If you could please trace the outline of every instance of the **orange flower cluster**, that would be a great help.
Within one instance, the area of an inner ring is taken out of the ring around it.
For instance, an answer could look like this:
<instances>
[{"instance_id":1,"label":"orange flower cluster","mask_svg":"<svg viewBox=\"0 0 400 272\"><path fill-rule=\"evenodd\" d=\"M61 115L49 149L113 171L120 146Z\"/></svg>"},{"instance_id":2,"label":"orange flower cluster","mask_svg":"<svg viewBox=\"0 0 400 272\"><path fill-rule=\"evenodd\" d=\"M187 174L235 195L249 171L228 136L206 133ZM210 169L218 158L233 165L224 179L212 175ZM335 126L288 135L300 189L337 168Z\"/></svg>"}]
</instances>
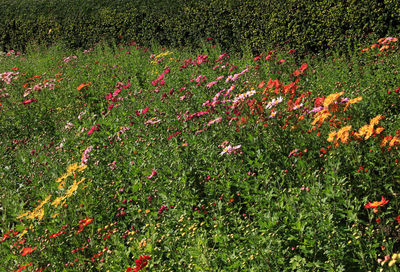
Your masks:
<instances>
[{"instance_id":1,"label":"orange flower cluster","mask_svg":"<svg viewBox=\"0 0 400 272\"><path fill-rule=\"evenodd\" d=\"M381 142L380 147L383 148L389 143L389 149L387 150L390 150L393 146L398 145L400 144L400 140L398 135L397 133L394 137L390 135L385 136Z\"/></svg>"},{"instance_id":2,"label":"orange flower cluster","mask_svg":"<svg viewBox=\"0 0 400 272\"><path fill-rule=\"evenodd\" d=\"M325 99L323 103L323 105L326 109L328 107L333 103L341 96L345 93L342 90L342 92L331 94L327 97Z\"/></svg>"},{"instance_id":3,"label":"orange flower cluster","mask_svg":"<svg viewBox=\"0 0 400 272\"><path fill-rule=\"evenodd\" d=\"M336 143L340 140L343 143L347 142L349 138L350 132L352 126L350 125L348 126L342 127L340 130L331 132L329 135L327 140L330 142L332 142Z\"/></svg>"},{"instance_id":4,"label":"orange flower cluster","mask_svg":"<svg viewBox=\"0 0 400 272\"><path fill-rule=\"evenodd\" d=\"M313 120L312 125L315 125L317 122L320 126L324 121L324 120L330 116L332 115L330 114L328 109L324 109L316 113L314 117L314 122Z\"/></svg>"},{"instance_id":5,"label":"orange flower cluster","mask_svg":"<svg viewBox=\"0 0 400 272\"><path fill-rule=\"evenodd\" d=\"M390 48L389 45L392 42L397 42L398 40L398 38L392 37L383 37L385 38L380 38L376 43L367 48L362 49L361 52L369 51L370 50L374 48L379 48L380 51L382 51L386 50Z\"/></svg>"},{"instance_id":6,"label":"orange flower cluster","mask_svg":"<svg viewBox=\"0 0 400 272\"><path fill-rule=\"evenodd\" d=\"M376 134L380 134L384 129L383 127L379 127L376 129L374 129L374 126L378 124L380 120L384 118L382 115L379 115L371 119L370 124L366 125L365 125L359 129L359 131L354 134L354 135L356 139L361 139L363 136L365 140L369 139L374 133Z\"/></svg>"},{"instance_id":7,"label":"orange flower cluster","mask_svg":"<svg viewBox=\"0 0 400 272\"><path fill-rule=\"evenodd\" d=\"M81 232L82 230L83 232L83 229L93 221L93 218L86 218L78 222L80 223L79 227L80 227L76 233L75 234L75 235Z\"/></svg>"}]
</instances>

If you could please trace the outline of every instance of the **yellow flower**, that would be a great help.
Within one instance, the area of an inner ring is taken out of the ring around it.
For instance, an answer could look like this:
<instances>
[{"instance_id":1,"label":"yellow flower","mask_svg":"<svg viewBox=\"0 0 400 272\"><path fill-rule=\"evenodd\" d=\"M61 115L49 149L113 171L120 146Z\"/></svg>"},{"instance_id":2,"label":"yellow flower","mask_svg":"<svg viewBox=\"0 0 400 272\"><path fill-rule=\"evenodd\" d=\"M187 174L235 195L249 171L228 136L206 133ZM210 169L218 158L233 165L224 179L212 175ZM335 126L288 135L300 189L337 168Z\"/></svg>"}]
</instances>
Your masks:
<instances>
[{"instance_id":1,"label":"yellow flower","mask_svg":"<svg viewBox=\"0 0 400 272\"><path fill-rule=\"evenodd\" d=\"M58 197L50 204L56 207L67 197L63 196L59 196L61 197Z\"/></svg>"},{"instance_id":2,"label":"yellow flower","mask_svg":"<svg viewBox=\"0 0 400 272\"><path fill-rule=\"evenodd\" d=\"M25 228L19 236L21 238L28 232Z\"/></svg>"},{"instance_id":3,"label":"yellow flower","mask_svg":"<svg viewBox=\"0 0 400 272\"><path fill-rule=\"evenodd\" d=\"M61 180L63 181L59 184L58 189L60 189L64 188L66 183L65 180Z\"/></svg>"},{"instance_id":4,"label":"yellow flower","mask_svg":"<svg viewBox=\"0 0 400 272\"><path fill-rule=\"evenodd\" d=\"M52 195L48 195L45 200L42 201L33 211L29 213L28 218L29 219L34 219L36 217L40 220L42 219L44 215L44 211L43 206L50 200L51 196Z\"/></svg>"},{"instance_id":5,"label":"yellow flower","mask_svg":"<svg viewBox=\"0 0 400 272\"><path fill-rule=\"evenodd\" d=\"M58 183L62 182L64 180L70 176L70 174L66 173L64 174L60 177L57 178L56 181Z\"/></svg>"},{"instance_id":6,"label":"yellow flower","mask_svg":"<svg viewBox=\"0 0 400 272\"><path fill-rule=\"evenodd\" d=\"M29 213L30 212L26 212L17 217L17 219L19 219L28 215Z\"/></svg>"},{"instance_id":7,"label":"yellow flower","mask_svg":"<svg viewBox=\"0 0 400 272\"><path fill-rule=\"evenodd\" d=\"M76 163L72 164L67 167L67 172L70 176L78 167L78 164Z\"/></svg>"},{"instance_id":8,"label":"yellow flower","mask_svg":"<svg viewBox=\"0 0 400 272\"><path fill-rule=\"evenodd\" d=\"M66 198L71 197L74 192L78 189L78 185L86 179L84 178L81 179L81 180L77 182L75 179L74 182L72 186L67 190L65 194Z\"/></svg>"},{"instance_id":9,"label":"yellow flower","mask_svg":"<svg viewBox=\"0 0 400 272\"><path fill-rule=\"evenodd\" d=\"M372 124L371 126L370 124L367 128L366 134L365 136L365 140L369 139L372 135L374 131Z\"/></svg>"}]
</instances>

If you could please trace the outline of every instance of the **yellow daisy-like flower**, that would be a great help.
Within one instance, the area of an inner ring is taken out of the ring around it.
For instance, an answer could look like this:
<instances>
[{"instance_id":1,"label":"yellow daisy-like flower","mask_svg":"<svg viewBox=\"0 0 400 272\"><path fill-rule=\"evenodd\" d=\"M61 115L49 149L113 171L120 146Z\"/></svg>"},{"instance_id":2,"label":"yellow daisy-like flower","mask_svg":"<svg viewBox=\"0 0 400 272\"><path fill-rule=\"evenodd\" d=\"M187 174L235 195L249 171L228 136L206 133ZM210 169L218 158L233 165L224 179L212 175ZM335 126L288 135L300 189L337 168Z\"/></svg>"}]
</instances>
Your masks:
<instances>
[{"instance_id":1,"label":"yellow daisy-like flower","mask_svg":"<svg viewBox=\"0 0 400 272\"><path fill-rule=\"evenodd\" d=\"M37 218L40 220L42 219L44 215L44 211L43 207L50 199L52 195L48 195L45 200L42 201L33 211L29 212L29 211L24 213L18 217L16 218L18 219L26 216L28 219L32 219Z\"/></svg>"}]
</instances>

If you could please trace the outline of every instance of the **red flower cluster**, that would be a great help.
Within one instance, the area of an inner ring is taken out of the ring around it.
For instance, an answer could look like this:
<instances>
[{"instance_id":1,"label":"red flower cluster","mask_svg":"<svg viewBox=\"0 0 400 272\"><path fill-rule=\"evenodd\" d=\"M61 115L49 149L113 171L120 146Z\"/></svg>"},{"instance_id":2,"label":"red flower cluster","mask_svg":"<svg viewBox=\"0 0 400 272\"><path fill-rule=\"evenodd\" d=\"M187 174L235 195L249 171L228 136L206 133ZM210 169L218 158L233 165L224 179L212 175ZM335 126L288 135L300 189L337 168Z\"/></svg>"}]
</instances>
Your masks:
<instances>
[{"instance_id":1,"label":"red flower cluster","mask_svg":"<svg viewBox=\"0 0 400 272\"><path fill-rule=\"evenodd\" d=\"M139 259L135 260L136 265L134 269L130 267L128 268L127 268L126 272L136 272L140 270L141 270L147 266L148 262L151 258L150 255L146 255L144 256L140 256Z\"/></svg>"},{"instance_id":2,"label":"red flower cluster","mask_svg":"<svg viewBox=\"0 0 400 272\"><path fill-rule=\"evenodd\" d=\"M89 218L86 218L79 221L80 226L79 224L79 228L80 227L78 230L75 234L75 235L81 232L82 230L83 232L83 229L93 221L93 218L87 219Z\"/></svg>"},{"instance_id":3,"label":"red flower cluster","mask_svg":"<svg viewBox=\"0 0 400 272\"><path fill-rule=\"evenodd\" d=\"M37 247L32 248L28 247L25 247L21 252L21 256L24 256L34 251Z\"/></svg>"}]
</instances>

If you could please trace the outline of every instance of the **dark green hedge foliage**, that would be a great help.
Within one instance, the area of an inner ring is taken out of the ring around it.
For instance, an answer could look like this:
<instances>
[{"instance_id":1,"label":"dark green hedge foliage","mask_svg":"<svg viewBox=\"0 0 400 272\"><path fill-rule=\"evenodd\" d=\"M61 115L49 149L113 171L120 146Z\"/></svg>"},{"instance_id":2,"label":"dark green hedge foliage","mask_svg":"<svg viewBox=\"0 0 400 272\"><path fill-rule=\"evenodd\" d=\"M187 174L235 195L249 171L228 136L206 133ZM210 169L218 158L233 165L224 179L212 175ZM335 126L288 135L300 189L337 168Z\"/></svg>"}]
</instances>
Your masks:
<instances>
[{"instance_id":1,"label":"dark green hedge foliage","mask_svg":"<svg viewBox=\"0 0 400 272\"><path fill-rule=\"evenodd\" d=\"M285 0L147 0L84 0L2 0L0 4L0 50L4 51L12 49L24 50L29 42L35 42L42 45L50 45L57 42L73 48L88 48L100 41L114 43L135 41L146 46L155 43L169 47L200 47L206 38L211 38L226 50L239 51L246 47L257 53L272 49L277 44L285 44L301 52L311 51L316 52L339 46L348 49L359 44L368 34L373 33L377 37L399 34L400 26L400 0Z\"/></svg>"}]
</instances>

